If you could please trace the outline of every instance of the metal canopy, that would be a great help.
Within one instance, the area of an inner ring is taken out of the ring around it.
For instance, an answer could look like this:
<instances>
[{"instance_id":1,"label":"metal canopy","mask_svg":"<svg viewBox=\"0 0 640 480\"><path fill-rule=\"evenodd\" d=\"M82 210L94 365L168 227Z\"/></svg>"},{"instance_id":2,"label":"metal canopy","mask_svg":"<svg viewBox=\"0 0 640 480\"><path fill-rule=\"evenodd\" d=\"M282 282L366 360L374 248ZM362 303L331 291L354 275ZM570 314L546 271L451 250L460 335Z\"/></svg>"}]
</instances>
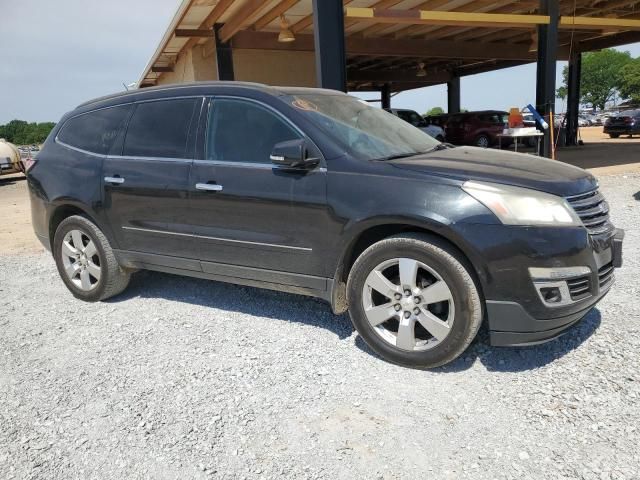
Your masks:
<instances>
[{"instance_id":1,"label":"metal canopy","mask_svg":"<svg viewBox=\"0 0 640 480\"><path fill-rule=\"evenodd\" d=\"M347 77L348 90L379 90L385 87L397 91L450 82L455 78L537 61L538 29L549 23L549 16L540 11L540 0L343 0ZM195 46L206 42L215 23L219 25L219 42L229 44L232 49L314 51L314 26L312 0L184 0L180 5L160 44L145 69L139 81L140 86L154 85L163 74L171 71L179 56ZM560 0L557 58L567 60L572 54L640 41L640 0ZM289 43L279 43L277 37L280 30L280 15L285 15L296 40ZM420 64L424 65L425 75L417 76Z\"/></svg>"}]
</instances>

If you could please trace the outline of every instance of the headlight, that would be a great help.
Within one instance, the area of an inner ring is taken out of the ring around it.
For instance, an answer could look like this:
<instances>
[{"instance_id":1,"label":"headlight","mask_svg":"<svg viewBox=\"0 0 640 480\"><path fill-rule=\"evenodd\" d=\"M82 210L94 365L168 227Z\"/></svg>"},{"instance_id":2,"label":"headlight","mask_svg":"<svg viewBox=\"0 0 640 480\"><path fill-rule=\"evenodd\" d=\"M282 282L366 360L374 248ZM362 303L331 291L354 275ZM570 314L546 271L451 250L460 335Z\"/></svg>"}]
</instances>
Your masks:
<instances>
[{"instance_id":1,"label":"headlight","mask_svg":"<svg viewBox=\"0 0 640 480\"><path fill-rule=\"evenodd\" d=\"M529 189L503 185L477 182L468 180L462 187L465 191L487 207L506 225L570 226L581 226L582 222L570 205L561 197Z\"/></svg>"}]
</instances>

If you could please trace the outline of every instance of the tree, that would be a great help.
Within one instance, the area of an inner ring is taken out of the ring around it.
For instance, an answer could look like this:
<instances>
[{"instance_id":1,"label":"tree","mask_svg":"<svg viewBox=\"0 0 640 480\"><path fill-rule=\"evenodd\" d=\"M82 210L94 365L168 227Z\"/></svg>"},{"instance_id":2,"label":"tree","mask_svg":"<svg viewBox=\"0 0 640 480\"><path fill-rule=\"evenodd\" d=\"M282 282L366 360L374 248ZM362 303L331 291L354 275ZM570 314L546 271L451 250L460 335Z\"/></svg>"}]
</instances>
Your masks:
<instances>
[{"instance_id":1,"label":"tree","mask_svg":"<svg viewBox=\"0 0 640 480\"><path fill-rule=\"evenodd\" d=\"M633 61L629 52L622 52L612 49L607 49L596 52L583 53L581 80L581 103L592 105L603 110L607 103L613 99L621 87L623 67ZM558 89L557 94L559 98L566 99L568 92L568 82L569 70L566 66L563 71L564 85Z\"/></svg>"},{"instance_id":2,"label":"tree","mask_svg":"<svg viewBox=\"0 0 640 480\"><path fill-rule=\"evenodd\" d=\"M36 122L29 123L22 120L13 120L5 125L0 125L0 138L4 138L8 141L15 144L20 145L38 144L43 143L55 125L53 122L35 123Z\"/></svg>"},{"instance_id":3,"label":"tree","mask_svg":"<svg viewBox=\"0 0 640 480\"><path fill-rule=\"evenodd\" d=\"M621 74L620 93L622 97L630 99L636 102L640 102L640 57L639 57L624 66L621 70Z\"/></svg>"},{"instance_id":4,"label":"tree","mask_svg":"<svg viewBox=\"0 0 640 480\"><path fill-rule=\"evenodd\" d=\"M443 108L439 107L435 107L428 110L428 112L424 115L427 116L434 116L441 115L445 113Z\"/></svg>"}]
</instances>

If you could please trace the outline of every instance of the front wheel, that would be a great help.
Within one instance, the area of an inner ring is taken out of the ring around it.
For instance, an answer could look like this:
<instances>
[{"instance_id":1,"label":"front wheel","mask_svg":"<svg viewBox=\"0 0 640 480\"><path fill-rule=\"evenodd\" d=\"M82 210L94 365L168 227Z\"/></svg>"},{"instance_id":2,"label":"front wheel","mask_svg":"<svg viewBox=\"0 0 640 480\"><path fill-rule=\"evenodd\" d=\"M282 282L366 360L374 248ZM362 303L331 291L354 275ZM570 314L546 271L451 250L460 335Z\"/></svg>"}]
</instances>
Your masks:
<instances>
[{"instance_id":1,"label":"front wheel","mask_svg":"<svg viewBox=\"0 0 640 480\"><path fill-rule=\"evenodd\" d=\"M383 240L373 245L363 252L352 267L347 284L347 292L350 316L355 328L369 346L388 361L413 368L433 368L451 362L463 352L476 336L482 320L482 308L479 292L465 261L450 246L436 238L419 234L404 234Z\"/></svg>"},{"instance_id":2,"label":"front wheel","mask_svg":"<svg viewBox=\"0 0 640 480\"><path fill-rule=\"evenodd\" d=\"M620 137L620 134L615 134L612 133L608 135L611 137L609 138L616 139Z\"/></svg>"},{"instance_id":3,"label":"front wheel","mask_svg":"<svg viewBox=\"0 0 640 480\"><path fill-rule=\"evenodd\" d=\"M56 229L52 250L60 276L67 287L75 297L87 301L100 301L119 294L127 287L131 275L121 268L116 259L107 239L99 228L90 220L83 216L75 215L64 219Z\"/></svg>"}]
</instances>

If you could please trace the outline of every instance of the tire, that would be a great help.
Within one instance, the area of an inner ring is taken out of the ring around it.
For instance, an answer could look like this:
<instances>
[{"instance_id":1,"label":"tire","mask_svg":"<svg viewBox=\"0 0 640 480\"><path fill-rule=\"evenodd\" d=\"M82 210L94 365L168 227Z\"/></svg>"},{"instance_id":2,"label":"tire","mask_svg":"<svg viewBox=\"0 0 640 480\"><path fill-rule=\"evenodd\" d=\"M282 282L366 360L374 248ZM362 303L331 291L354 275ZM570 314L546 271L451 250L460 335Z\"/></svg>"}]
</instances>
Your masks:
<instances>
[{"instance_id":1,"label":"tire","mask_svg":"<svg viewBox=\"0 0 640 480\"><path fill-rule=\"evenodd\" d=\"M347 297L352 323L365 342L377 353L389 362L408 367L422 369L435 368L451 362L464 352L476 336L483 318L483 310L480 293L466 261L449 245L437 238L422 234L409 234L390 237L371 246L360 255L351 269L347 283ZM403 269L417 274L405 275L404 279L417 278L416 289L408 296L400 279ZM378 279L379 272L399 290L388 290L388 294L380 294ZM406 265L412 266L412 262L417 262L417 268L406 270ZM435 303L430 300L444 298L448 295L449 299ZM412 345L411 334L415 340Z\"/></svg>"},{"instance_id":2,"label":"tire","mask_svg":"<svg viewBox=\"0 0 640 480\"><path fill-rule=\"evenodd\" d=\"M612 133L608 135L611 137L609 138L616 139L620 137L620 134L615 134Z\"/></svg>"},{"instance_id":3,"label":"tire","mask_svg":"<svg viewBox=\"0 0 640 480\"><path fill-rule=\"evenodd\" d=\"M106 237L101 231L91 220L84 216L75 215L67 218L60 223L55 233L52 251L60 276L67 287L75 297L85 301L92 302L101 301L121 293L128 285L130 278L130 274L121 268Z\"/></svg>"},{"instance_id":4,"label":"tire","mask_svg":"<svg viewBox=\"0 0 640 480\"><path fill-rule=\"evenodd\" d=\"M475 138L474 145L481 148L488 148L491 146L491 142L490 138L486 135L482 134Z\"/></svg>"}]
</instances>

